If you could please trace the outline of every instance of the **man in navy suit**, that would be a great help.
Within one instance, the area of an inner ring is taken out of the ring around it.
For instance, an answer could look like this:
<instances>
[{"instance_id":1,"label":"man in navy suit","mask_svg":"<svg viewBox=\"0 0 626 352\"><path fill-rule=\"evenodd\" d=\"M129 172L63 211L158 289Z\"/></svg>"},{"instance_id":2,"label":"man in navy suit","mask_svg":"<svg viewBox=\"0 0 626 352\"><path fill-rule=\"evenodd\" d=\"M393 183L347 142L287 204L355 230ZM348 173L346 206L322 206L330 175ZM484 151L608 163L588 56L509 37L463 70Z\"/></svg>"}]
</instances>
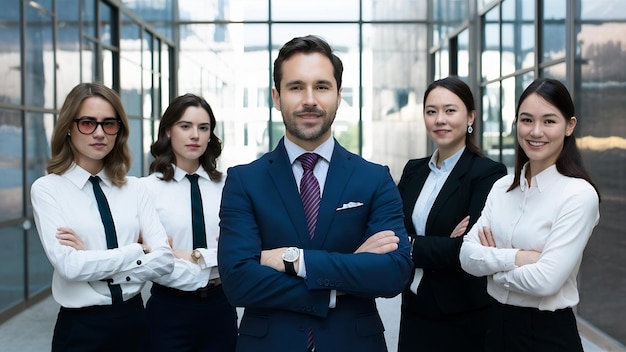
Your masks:
<instances>
[{"instance_id":1,"label":"man in navy suit","mask_svg":"<svg viewBox=\"0 0 626 352\"><path fill-rule=\"evenodd\" d=\"M282 47L274 64L274 85L272 96L275 107L281 112L286 131L276 149L250 164L229 168L222 196L218 264L224 291L232 304L245 308L239 331L237 351L386 351L384 328L376 307L375 297L395 297L407 285L413 267L408 238L403 222L402 201L387 167L371 163L343 148L331 135L331 127L341 100L342 63L325 41L315 36L293 38ZM299 191L305 171L299 157L306 153L315 153L319 158L313 169L319 188L319 210L312 231L306 223L309 217L308 205L304 205Z\"/></svg>"}]
</instances>

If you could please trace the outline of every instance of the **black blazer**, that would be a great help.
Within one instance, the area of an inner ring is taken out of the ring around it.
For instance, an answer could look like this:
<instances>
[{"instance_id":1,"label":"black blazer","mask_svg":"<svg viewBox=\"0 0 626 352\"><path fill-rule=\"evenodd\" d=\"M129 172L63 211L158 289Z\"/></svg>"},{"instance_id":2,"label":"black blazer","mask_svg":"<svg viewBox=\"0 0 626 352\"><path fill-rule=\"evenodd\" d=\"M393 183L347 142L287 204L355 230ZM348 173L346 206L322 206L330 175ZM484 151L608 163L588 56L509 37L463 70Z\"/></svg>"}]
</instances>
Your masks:
<instances>
[{"instance_id":1,"label":"black blazer","mask_svg":"<svg viewBox=\"0 0 626 352\"><path fill-rule=\"evenodd\" d=\"M411 218L415 203L430 172L428 164L431 157L411 160L406 165L398 185L403 202L404 221L408 234L414 238L412 254L415 267L424 269L424 275L418 289L417 298L409 309L423 315L441 316L443 314L452 314L479 309L488 305L491 300L486 291L486 279L472 276L464 272L460 265L459 254L463 236L450 239L450 234L456 226L465 216L470 215L470 221L466 233L478 219L488 194L494 182L507 173L505 166L485 157L477 156L466 149L458 161L435 200L426 223L425 236L415 236L416 232Z\"/></svg>"}]
</instances>

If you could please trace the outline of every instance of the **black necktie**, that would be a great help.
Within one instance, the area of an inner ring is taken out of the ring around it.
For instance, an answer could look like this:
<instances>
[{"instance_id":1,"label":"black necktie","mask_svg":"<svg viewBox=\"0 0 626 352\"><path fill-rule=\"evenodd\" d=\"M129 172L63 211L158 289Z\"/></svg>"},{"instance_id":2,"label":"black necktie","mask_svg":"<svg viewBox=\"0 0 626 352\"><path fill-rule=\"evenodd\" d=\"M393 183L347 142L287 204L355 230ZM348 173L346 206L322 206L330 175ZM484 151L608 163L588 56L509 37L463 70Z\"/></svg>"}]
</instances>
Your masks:
<instances>
[{"instance_id":1,"label":"black necktie","mask_svg":"<svg viewBox=\"0 0 626 352\"><path fill-rule=\"evenodd\" d=\"M191 184L191 202L192 222L193 244L193 249L200 248L207 248L206 234L203 211L202 199L198 183L199 175L195 174L192 175L188 174L186 176L189 180Z\"/></svg>"},{"instance_id":2,"label":"black necktie","mask_svg":"<svg viewBox=\"0 0 626 352\"><path fill-rule=\"evenodd\" d=\"M94 193L105 230L107 246L108 249L118 248L118 245L115 227L108 202L104 194L100 185L100 178L97 176L92 176L88 179L92 184ZM107 282L111 292L112 300L112 304L118 304L123 302L122 291L120 285L111 283L110 279Z\"/></svg>"}]
</instances>

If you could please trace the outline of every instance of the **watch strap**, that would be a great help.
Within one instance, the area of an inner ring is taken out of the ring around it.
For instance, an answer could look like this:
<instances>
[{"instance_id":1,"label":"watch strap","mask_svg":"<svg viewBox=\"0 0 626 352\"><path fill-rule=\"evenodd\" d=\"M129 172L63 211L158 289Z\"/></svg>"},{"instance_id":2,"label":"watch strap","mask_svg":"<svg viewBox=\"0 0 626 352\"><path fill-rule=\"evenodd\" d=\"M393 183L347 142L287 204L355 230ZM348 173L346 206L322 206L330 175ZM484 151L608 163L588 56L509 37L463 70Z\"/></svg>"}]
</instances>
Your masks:
<instances>
[{"instance_id":1,"label":"watch strap","mask_svg":"<svg viewBox=\"0 0 626 352\"><path fill-rule=\"evenodd\" d=\"M293 262L289 262L285 260L283 260L283 261L285 268L285 272L291 275L297 275L297 273L295 269L294 264Z\"/></svg>"}]
</instances>

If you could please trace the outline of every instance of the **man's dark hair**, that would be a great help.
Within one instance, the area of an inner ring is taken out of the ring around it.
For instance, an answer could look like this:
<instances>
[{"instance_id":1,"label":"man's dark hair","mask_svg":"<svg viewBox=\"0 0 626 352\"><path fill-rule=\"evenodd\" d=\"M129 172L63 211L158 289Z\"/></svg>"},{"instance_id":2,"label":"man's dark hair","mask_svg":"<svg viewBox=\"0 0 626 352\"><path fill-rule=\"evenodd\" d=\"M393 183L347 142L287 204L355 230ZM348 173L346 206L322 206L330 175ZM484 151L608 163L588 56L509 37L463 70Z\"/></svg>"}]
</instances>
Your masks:
<instances>
[{"instance_id":1,"label":"man's dark hair","mask_svg":"<svg viewBox=\"0 0 626 352\"><path fill-rule=\"evenodd\" d=\"M285 44L280 50L277 58L274 62L274 70L273 75L275 88L280 95L280 83L282 79L282 66L283 62L298 53L310 54L311 53L320 53L329 58L333 66L334 72L334 77L336 81L338 90L341 88L342 80L343 65L340 59L334 54L332 49L325 40L317 36L311 35L306 35L308 36L294 38Z\"/></svg>"}]
</instances>

